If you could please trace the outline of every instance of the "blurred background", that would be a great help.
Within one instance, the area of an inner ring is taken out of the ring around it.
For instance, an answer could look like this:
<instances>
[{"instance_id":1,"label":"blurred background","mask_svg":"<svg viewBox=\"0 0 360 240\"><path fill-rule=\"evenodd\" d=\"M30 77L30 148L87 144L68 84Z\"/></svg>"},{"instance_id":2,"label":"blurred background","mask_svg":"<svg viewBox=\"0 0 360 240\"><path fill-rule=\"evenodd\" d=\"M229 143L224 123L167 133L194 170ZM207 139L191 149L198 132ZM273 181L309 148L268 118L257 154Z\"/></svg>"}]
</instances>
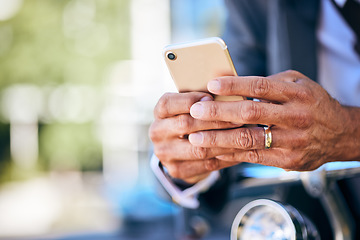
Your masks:
<instances>
[{"instance_id":1,"label":"blurred background","mask_svg":"<svg viewBox=\"0 0 360 240\"><path fill-rule=\"evenodd\" d=\"M167 44L220 35L225 16L222 0L63 0L59 1L39 0L0 0L0 239L56 239L84 234L97 234L117 232L125 226L129 219L152 219L176 213L178 208L157 195L156 182L149 168L151 145L148 136L148 128L152 121L152 110L160 96L167 91L176 91L162 58L162 49Z\"/></svg>"}]
</instances>

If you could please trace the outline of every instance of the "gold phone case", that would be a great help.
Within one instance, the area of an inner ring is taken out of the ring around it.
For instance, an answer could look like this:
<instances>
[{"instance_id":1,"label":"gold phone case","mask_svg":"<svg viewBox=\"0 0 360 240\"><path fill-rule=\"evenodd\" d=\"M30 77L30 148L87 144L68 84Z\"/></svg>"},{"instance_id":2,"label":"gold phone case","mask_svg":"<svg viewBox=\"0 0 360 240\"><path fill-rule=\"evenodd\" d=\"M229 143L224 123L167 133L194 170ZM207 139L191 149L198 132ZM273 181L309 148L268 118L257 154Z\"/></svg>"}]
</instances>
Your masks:
<instances>
[{"instance_id":1,"label":"gold phone case","mask_svg":"<svg viewBox=\"0 0 360 240\"><path fill-rule=\"evenodd\" d=\"M236 76L237 74L225 43L221 38L214 37L187 43L177 44L167 46L164 50L164 55L165 61L175 84L179 92L199 91L204 92L208 92L207 87L207 82L221 76ZM226 101L233 101L244 100L244 98L240 96L215 96L215 100Z\"/></svg>"}]
</instances>

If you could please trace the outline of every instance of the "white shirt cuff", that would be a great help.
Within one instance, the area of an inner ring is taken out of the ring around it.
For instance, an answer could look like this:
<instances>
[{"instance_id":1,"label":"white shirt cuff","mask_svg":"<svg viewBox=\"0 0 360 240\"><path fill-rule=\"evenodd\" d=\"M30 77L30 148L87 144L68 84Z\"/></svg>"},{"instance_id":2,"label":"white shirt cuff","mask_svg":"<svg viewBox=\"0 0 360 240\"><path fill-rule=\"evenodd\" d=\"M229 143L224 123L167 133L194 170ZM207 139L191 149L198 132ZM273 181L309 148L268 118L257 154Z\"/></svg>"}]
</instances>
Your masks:
<instances>
[{"instance_id":1,"label":"white shirt cuff","mask_svg":"<svg viewBox=\"0 0 360 240\"><path fill-rule=\"evenodd\" d=\"M219 179L220 175L219 171L215 171L211 172L209 176L188 188L183 190L182 190L175 184L173 182L169 176L165 173L161 166L158 158L153 154L150 164L153 171L155 175L158 179L162 185L172 198L174 202L184 207L194 209L198 208L200 204L197 198L199 194L206 191Z\"/></svg>"}]
</instances>

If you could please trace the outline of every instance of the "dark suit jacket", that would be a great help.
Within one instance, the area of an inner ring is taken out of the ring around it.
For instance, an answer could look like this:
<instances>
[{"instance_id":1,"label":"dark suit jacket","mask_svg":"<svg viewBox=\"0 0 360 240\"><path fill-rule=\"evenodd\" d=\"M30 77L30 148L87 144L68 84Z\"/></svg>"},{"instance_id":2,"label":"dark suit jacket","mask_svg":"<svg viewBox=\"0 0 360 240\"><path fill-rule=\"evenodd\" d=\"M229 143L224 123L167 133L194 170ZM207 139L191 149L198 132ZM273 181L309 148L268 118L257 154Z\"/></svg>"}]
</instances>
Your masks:
<instances>
[{"instance_id":1,"label":"dark suit jacket","mask_svg":"<svg viewBox=\"0 0 360 240\"><path fill-rule=\"evenodd\" d=\"M290 69L297 70L314 80L317 78L316 39L316 30L319 8L319 0L225 0L228 11L228 17L225 32L223 37L229 48L229 50L239 75L269 75Z\"/></svg>"}]
</instances>

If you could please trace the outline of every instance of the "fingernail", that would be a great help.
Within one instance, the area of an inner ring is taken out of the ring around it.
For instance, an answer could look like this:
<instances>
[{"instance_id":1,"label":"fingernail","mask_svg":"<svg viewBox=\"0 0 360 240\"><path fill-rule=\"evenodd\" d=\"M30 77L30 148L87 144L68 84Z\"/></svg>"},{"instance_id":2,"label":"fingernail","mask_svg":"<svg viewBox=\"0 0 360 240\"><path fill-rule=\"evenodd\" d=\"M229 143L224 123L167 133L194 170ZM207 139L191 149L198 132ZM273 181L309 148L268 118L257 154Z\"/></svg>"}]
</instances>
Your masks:
<instances>
[{"instance_id":1,"label":"fingernail","mask_svg":"<svg viewBox=\"0 0 360 240\"><path fill-rule=\"evenodd\" d=\"M218 93L219 92L221 88L221 84L220 81L216 80L212 80L208 82L207 86L209 91L214 93Z\"/></svg>"},{"instance_id":2,"label":"fingernail","mask_svg":"<svg viewBox=\"0 0 360 240\"><path fill-rule=\"evenodd\" d=\"M191 116L195 118L199 118L203 116L204 112L204 108L203 108L202 104L196 103L195 104L194 103L190 109L190 112Z\"/></svg>"},{"instance_id":3,"label":"fingernail","mask_svg":"<svg viewBox=\"0 0 360 240\"><path fill-rule=\"evenodd\" d=\"M199 100L202 101L212 101L213 99L211 97L207 96L204 97Z\"/></svg>"},{"instance_id":4,"label":"fingernail","mask_svg":"<svg viewBox=\"0 0 360 240\"><path fill-rule=\"evenodd\" d=\"M193 133L189 135L189 140L191 144L195 145L199 145L203 143L203 134L201 133Z\"/></svg>"}]
</instances>

